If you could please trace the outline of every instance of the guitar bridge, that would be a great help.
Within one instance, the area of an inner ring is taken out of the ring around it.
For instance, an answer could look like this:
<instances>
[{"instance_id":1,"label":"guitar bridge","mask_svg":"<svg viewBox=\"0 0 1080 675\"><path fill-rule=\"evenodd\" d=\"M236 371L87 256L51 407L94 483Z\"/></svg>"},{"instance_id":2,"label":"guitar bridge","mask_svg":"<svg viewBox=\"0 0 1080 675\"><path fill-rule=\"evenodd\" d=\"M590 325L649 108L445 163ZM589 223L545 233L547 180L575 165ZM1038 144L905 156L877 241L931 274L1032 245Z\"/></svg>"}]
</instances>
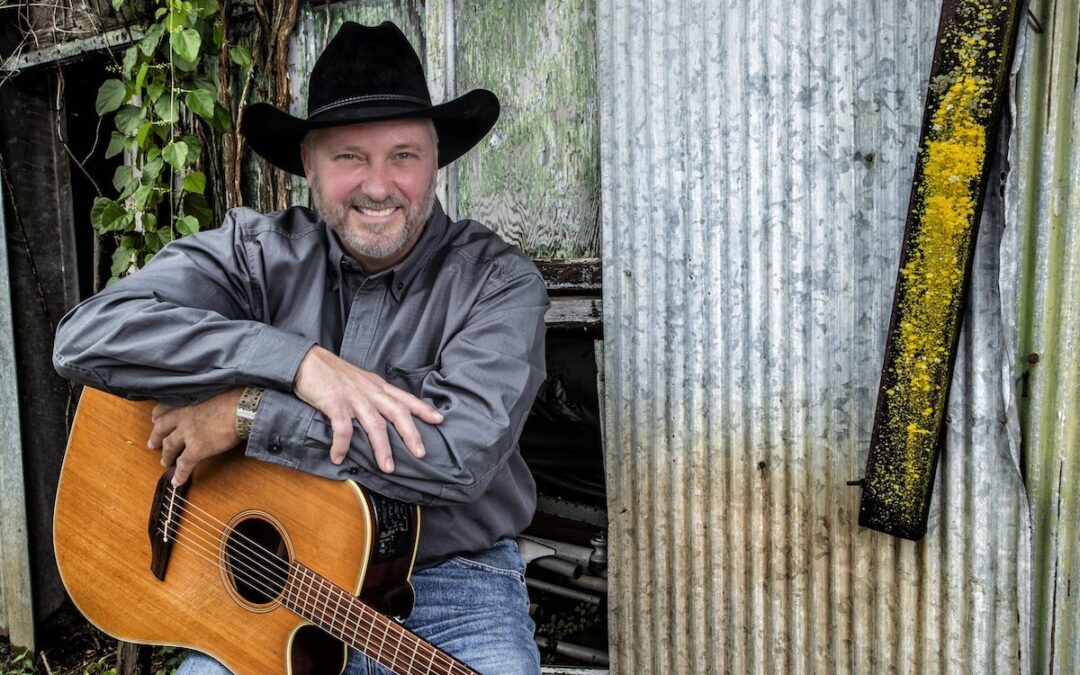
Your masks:
<instances>
[{"instance_id":1,"label":"guitar bridge","mask_svg":"<svg viewBox=\"0 0 1080 675\"><path fill-rule=\"evenodd\" d=\"M171 467L166 470L158 481L150 511L148 529L151 547L151 571L156 578L163 581L174 541L179 527L180 517L184 509L184 497L191 480L179 487L174 487L171 482L175 468Z\"/></svg>"}]
</instances>

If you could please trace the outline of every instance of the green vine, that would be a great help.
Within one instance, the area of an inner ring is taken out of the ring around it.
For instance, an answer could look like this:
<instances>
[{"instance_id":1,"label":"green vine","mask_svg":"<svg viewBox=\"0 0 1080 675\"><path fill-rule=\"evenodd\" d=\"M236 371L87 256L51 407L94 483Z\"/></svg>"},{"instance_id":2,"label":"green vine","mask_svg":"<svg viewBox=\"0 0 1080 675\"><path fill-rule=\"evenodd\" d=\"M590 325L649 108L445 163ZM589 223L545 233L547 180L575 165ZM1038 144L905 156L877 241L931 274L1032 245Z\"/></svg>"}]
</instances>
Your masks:
<instances>
[{"instance_id":1,"label":"green vine","mask_svg":"<svg viewBox=\"0 0 1080 675\"><path fill-rule=\"evenodd\" d=\"M115 127L105 154L107 158L125 153L125 163L117 169L112 180L118 196L96 198L90 220L99 234L112 233L118 239L111 266L110 284L138 269L172 239L209 227L213 215L205 194L208 180L203 170L203 148L196 131L200 123L221 134L232 125L231 112L217 100L217 58L226 40L218 15L217 0L153 0L153 18L140 41L125 50L116 77L105 81L97 91L96 112L102 116L114 113ZM231 61L244 69L251 67L252 55L246 46L229 47ZM134 0L111 0L115 11L135 4Z\"/></svg>"}]
</instances>

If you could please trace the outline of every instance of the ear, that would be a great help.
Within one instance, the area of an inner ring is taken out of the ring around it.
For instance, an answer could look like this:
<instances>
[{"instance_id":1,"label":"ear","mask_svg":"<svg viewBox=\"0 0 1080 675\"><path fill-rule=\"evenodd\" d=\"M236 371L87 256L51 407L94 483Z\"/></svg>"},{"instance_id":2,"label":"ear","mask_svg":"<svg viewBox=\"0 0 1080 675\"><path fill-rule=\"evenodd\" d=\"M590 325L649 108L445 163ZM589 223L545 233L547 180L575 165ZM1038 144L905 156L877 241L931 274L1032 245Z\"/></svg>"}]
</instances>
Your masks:
<instances>
[{"instance_id":1,"label":"ear","mask_svg":"<svg viewBox=\"0 0 1080 675\"><path fill-rule=\"evenodd\" d=\"M306 180L307 179L310 184L310 179L313 173L313 166L312 168L313 159L309 156L308 143L300 142L300 152Z\"/></svg>"}]
</instances>

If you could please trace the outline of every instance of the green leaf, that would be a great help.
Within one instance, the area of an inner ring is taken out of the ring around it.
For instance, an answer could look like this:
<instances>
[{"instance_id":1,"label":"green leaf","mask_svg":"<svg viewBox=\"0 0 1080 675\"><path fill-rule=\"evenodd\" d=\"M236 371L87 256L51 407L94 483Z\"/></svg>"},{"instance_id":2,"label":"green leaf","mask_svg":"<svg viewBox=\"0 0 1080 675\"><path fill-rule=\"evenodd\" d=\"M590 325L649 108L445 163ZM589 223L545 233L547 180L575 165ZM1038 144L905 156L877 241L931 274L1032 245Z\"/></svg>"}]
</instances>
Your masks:
<instances>
[{"instance_id":1,"label":"green leaf","mask_svg":"<svg viewBox=\"0 0 1080 675\"><path fill-rule=\"evenodd\" d=\"M129 249L118 247L114 252L112 257L111 272L112 276L118 278L124 276L132 264L133 260L134 252Z\"/></svg>"},{"instance_id":2,"label":"green leaf","mask_svg":"<svg viewBox=\"0 0 1080 675\"><path fill-rule=\"evenodd\" d=\"M219 51L224 43L225 39L224 29L220 21L215 21L213 27L213 40L215 51Z\"/></svg>"},{"instance_id":3,"label":"green leaf","mask_svg":"<svg viewBox=\"0 0 1080 675\"><path fill-rule=\"evenodd\" d=\"M205 197L198 194L189 193L185 195L183 202L183 209L186 214L194 216L202 229L208 227L213 216L212 211Z\"/></svg>"},{"instance_id":4,"label":"green leaf","mask_svg":"<svg viewBox=\"0 0 1080 675\"><path fill-rule=\"evenodd\" d=\"M130 78L132 70L137 62L139 54L139 50L137 46L131 46L125 50L122 62L122 73L125 79Z\"/></svg>"},{"instance_id":5,"label":"green leaf","mask_svg":"<svg viewBox=\"0 0 1080 675\"><path fill-rule=\"evenodd\" d=\"M116 131L111 133L110 141L104 155L105 158L110 158L118 155L126 149L127 144L129 141L129 137Z\"/></svg>"},{"instance_id":6,"label":"green leaf","mask_svg":"<svg viewBox=\"0 0 1080 675\"><path fill-rule=\"evenodd\" d=\"M164 7L156 9L154 16L156 20L160 20L168 11L168 9Z\"/></svg>"},{"instance_id":7,"label":"green leaf","mask_svg":"<svg viewBox=\"0 0 1080 675\"><path fill-rule=\"evenodd\" d=\"M167 31L171 34L181 31L189 24L189 15L182 9L173 9L167 16L164 22Z\"/></svg>"},{"instance_id":8,"label":"green leaf","mask_svg":"<svg viewBox=\"0 0 1080 675\"><path fill-rule=\"evenodd\" d=\"M94 202L90 215L91 223L96 230L100 232L109 231L114 223L128 213L122 206L112 199L99 197Z\"/></svg>"},{"instance_id":9,"label":"green leaf","mask_svg":"<svg viewBox=\"0 0 1080 675\"><path fill-rule=\"evenodd\" d=\"M153 186L144 184L134 191L132 199L136 208L141 211L146 210L147 205L153 193Z\"/></svg>"},{"instance_id":10,"label":"green leaf","mask_svg":"<svg viewBox=\"0 0 1080 675\"><path fill-rule=\"evenodd\" d=\"M119 109L127 97L127 91L125 86L121 80L117 79L110 79L103 82L98 91L95 106L96 113L100 116Z\"/></svg>"},{"instance_id":11,"label":"green leaf","mask_svg":"<svg viewBox=\"0 0 1080 675\"><path fill-rule=\"evenodd\" d=\"M189 62L193 62L197 61L201 44L201 38L197 30L191 29L186 29L181 31L173 33L170 37L170 44L174 53L184 60Z\"/></svg>"},{"instance_id":12,"label":"green leaf","mask_svg":"<svg viewBox=\"0 0 1080 675\"><path fill-rule=\"evenodd\" d=\"M139 147L145 149L147 137L153 125L149 122L143 122L138 128L136 135L136 140Z\"/></svg>"},{"instance_id":13,"label":"green leaf","mask_svg":"<svg viewBox=\"0 0 1080 675\"><path fill-rule=\"evenodd\" d=\"M135 80L135 89L137 92L142 89L149 66L145 61L139 68Z\"/></svg>"},{"instance_id":14,"label":"green leaf","mask_svg":"<svg viewBox=\"0 0 1080 675\"><path fill-rule=\"evenodd\" d=\"M174 96L161 96L154 104L154 109L161 121L167 124L175 124L179 119L179 106Z\"/></svg>"},{"instance_id":15,"label":"green leaf","mask_svg":"<svg viewBox=\"0 0 1080 675\"><path fill-rule=\"evenodd\" d=\"M165 146L162 151L162 158L176 170L180 170L187 164L188 152L188 145L182 141L175 141Z\"/></svg>"},{"instance_id":16,"label":"green leaf","mask_svg":"<svg viewBox=\"0 0 1080 675\"><path fill-rule=\"evenodd\" d=\"M163 35L166 27L160 23L155 23L149 28L144 36L138 44L139 50L146 56L151 56L157 48Z\"/></svg>"},{"instance_id":17,"label":"green leaf","mask_svg":"<svg viewBox=\"0 0 1080 675\"><path fill-rule=\"evenodd\" d=\"M195 4L199 17L209 17L216 13L218 9L218 5L216 0L200 0ZM215 28L216 26L218 22L215 22ZM220 47L220 43L218 43L218 47Z\"/></svg>"},{"instance_id":18,"label":"green leaf","mask_svg":"<svg viewBox=\"0 0 1080 675\"><path fill-rule=\"evenodd\" d=\"M126 105L119 110L116 115L115 122L118 131L126 136L130 136L145 119L146 115L146 110L141 106L136 106Z\"/></svg>"},{"instance_id":19,"label":"green leaf","mask_svg":"<svg viewBox=\"0 0 1080 675\"><path fill-rule=\"evenodd\" d=\"M176 221L176 230L182 235L189 235L198 232L200 228L198 220L193 215L186 215Z\"/></svg>"},{"instance_id":20,"label":"green leaf","mask_svg":"<svg viewBox=\"0 0 1080 675\"><path fill-rule=\"evenodd\" d=\"M248 68L252 62L252 58L250 50L248 47L241 45L230 47L230 59L234 63L242 68Z\"/></svg>"},{"instance_id":21,"label":"green leaf","mask_svg":"<svg viewBox=\"0 0 1080 675\"><path fill-rule=\"evenodd\" d=\"M143 239L142 235L136 232L132 232L122 236L120 242L120 247L135 250L142 247Z\"/></svg>"},{"instance_id":22,"label":"green leaf","mask_svg":"<svg viewBox=\"0 0 1080 675\"><path fill-rule=\"evenodd\" d=\"M132 167L128 165L121 165L115 170L112 182L115 189L120 193L125 188L132 179Z\"/></svg>"},{"instance_id":23,"label":"green leaf","mask_svg":"<svg viewBox=\"0 0 1080 675\"><path fill-rule=\"evenodd\" d=\"M199 171L193 171L184 176L182 183L182 187L184 191L191 193L204 194L206 183L206 175Z\"/></svg>"},{"instance_id":24,"label":"green leaf","mask_svg":"<svg viewBox=\"0 0 1080 675\"><path fill-rule=\"evenodd\" d=\"M199 62L198 59L194 60L187 60L178 56L173 59L173 65L176 69L185 73L193 73L197 70Z\"/></svg>"},{"instance_id":25,"label":"green leaf","mask_svg":"<svg viewBox=\"0 0 1080 675\"><path fill-rule=\"evenodd\" d=\"M187 107L200 117L209 122L213 122L214 112L214 106L216 99L213 93L205 89L196 89L188 93L185 100Z\"/></svg>"},{"instance_id":26,"label":"green leaf","mask_svg":"<svg viewBox=\"0 0 1080 675\"><path fill-rule=\"evenodd\" d=\"M142 179L144 183L156 181L160 175L164 165L161 156L155 156L155 158L147 162L142 169Z\"/></svg>"},{"instance_id":27,"label":"green leaf","mask_svg":"<svg viewBox=\"0 0 1080 675\"><path fill-rule=\"evenodd\" d=\"M151 102L152 103L156 103L161 96L165 89L164 85L160 83L152 83L147 85L146 90Z\"/></svg>"},{"instance_id":28,"label":"green leaf","mask_svg":"<svg viewBox=\"0 0 1080 675\"><path fill-rule=\"evenodd\" d=\"M221 105L216 103L212 127L218 132L223 133L229 130L232 125L232 118L230 112Z\"/></svg>"},{"instance_id":29,"label":"green leaf","mask_svg":"<svg viewBox=\"0 0 1080 675\"><path fill-rule=\"evenodd\" d=\"M124 4L125 0L112 0L111 5L114 11L118 13Z\"/></svg>"}]
</instances>

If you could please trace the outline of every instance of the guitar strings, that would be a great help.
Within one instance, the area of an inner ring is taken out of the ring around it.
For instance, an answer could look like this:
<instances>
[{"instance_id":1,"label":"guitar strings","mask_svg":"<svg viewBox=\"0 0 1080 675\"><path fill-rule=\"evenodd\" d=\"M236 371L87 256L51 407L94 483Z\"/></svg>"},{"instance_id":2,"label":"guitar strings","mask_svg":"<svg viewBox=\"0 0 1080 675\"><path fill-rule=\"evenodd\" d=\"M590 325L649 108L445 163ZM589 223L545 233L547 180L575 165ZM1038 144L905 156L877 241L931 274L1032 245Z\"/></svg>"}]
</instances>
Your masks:
<instances>
[{"instance_id":1,"label":"guitar strings","mask_svg":"<svg viewBox=\"0 0 1080 675\"><path fill-rule=\"evenodd\" d=\"M249 555L239 555L232 558L236 571L244 573L238 576L257 590L261 591L268 597L278 596L278 589L283 589L287 598L289 578L287 570L280 567L286 563L261 545L240 533L235 533L237 539L243 539L245 546L249 551ZM196 517L201 509L188 501L192 511L187 519L193 529L191 534L208 535L201 538L201 543L208 544L201 549L212 555L219 531L204 527L205 519ZM260 550L278 564L276 570L268 567L257 551L251 551L252 547ZM318 611L321 593L316 590L315 604L311 608ZM210 561L221 568L218 556L214 556ZM171 534L176 542L184 543L174 532ZM312 597L311 588L298 588L307 591L308 599ZM370 626L366 626L370 635L375 636ZM345 626L349 626L348 615L343 622ZM163 534L170 535L165 530L158 530ZM303 604L303 599L298 596L297 600ZM326 608L330 607L327 600Z\"/></svg>"},{"instance_id":2,"label":"guitar strings","mask_svg":"<svg viewBox=\"0 0 1080 675\"><path fill-rule=\"evenodd\" d=\"M340 609L342 598L346 598L346 612L341 621L343 630L349 629L359 637L359 629L366 628L370 639L374 641L379 618L383 624L383 645L390 639L389 633L392 626L398 638L395 653L400 655L403 638L408 634L414 641L413 664L421 647L432 652L430 667L434 667L437 660L444 661L438 665L451 668L452 673L461 664L391 620L360 604L360 616L353 614L351 605L355 604L355 597L311 571L313 580L326 587L315 589L314 605L308 605L325 623L331 597L336 601L336 607ZM247 575L243 580L269 597L278 595L276 588L284 588L284 598L288 597L289 574L287 562L246 535L234 531L239 550L231 559L237 562L235 568ZM222 567L214 547L221 532L214 529L212 524L226 525L222 521L189 500L174 492L172 497L188 507L181 510L181 518L186 514L194 532L210 537L201 541L211 546L189 546L201 557L217 567ZM174 519L163 525L159 532L179 543L185 543L175 533L181 521ZM332 628L337 629L336 617L341 613L335 610L329 621ZM312 600L310 582L308 587L299 589L307 591L308 601ZM265 564L267 557L277 564L276 569ZM371 613L374 621L364 618L365 608ZM298 603L304 603L299 594L296 599ZM325 601L320 597L326 591Z\"/></svg>"},{"instance_id":3,"label":"guitar strings","mask_svg":"<svg viewBox=\"0 0 1080 675\"><path fill-rule=\"evenodd\" d=\"M418 637L413 635L397 624L374 613L374 611L367 608L374 616L384 619L382 642L374 635L378 626L369 623L365 626L361 616L360 627L366 627L370 639L379 651L372 657L378 660L382 657L391 659L391 665L395 659L402 658L401 653L402 641L407 636L413 638L413 655L409 657L411 666L415 666L417 656L421 656L421 649L430 652L428 671L437 666L450 669L448 673L456 672L465 666L454 660ZM315 605L309 605L310 610L319 612L319 618L335 629L338 622L333 617L327 622L324 612L320 611L319 605L323 604L323 609L329 609L329 601L333 592L337 594L337 604L339 608L343 597L347 602L356 598L326 580L319 577L312 571L301 564L304 574L312 574L312 580L320 582L323 587L315 590ZM212 548L192 545L185 540L177 538L177 542L191 549L200 557L214 565L219 566L216 556L204 554ZM343 629L348 628L359 638L358 626L351 624L348 618L356 618L350 610L341 621ZM389 632L392 627L398 638L394 657L388 657L390 636ZM296 612L296 607L290 607L288 602L282 602L283 606ZM202 534L207 531L203 528L195 528L195 532ZM324 589L328 594L325 603L321 597ZM294 605L303 604L302 599L298 598ZM310 588L308 588L308 598L311 598ZM472 672L467 669L459 672ZM240 570L250 572L250 569ZM166 532L159 529L159 533ZM439 659L443 663L436 663Z\"/></svg>"}]
</instances>

